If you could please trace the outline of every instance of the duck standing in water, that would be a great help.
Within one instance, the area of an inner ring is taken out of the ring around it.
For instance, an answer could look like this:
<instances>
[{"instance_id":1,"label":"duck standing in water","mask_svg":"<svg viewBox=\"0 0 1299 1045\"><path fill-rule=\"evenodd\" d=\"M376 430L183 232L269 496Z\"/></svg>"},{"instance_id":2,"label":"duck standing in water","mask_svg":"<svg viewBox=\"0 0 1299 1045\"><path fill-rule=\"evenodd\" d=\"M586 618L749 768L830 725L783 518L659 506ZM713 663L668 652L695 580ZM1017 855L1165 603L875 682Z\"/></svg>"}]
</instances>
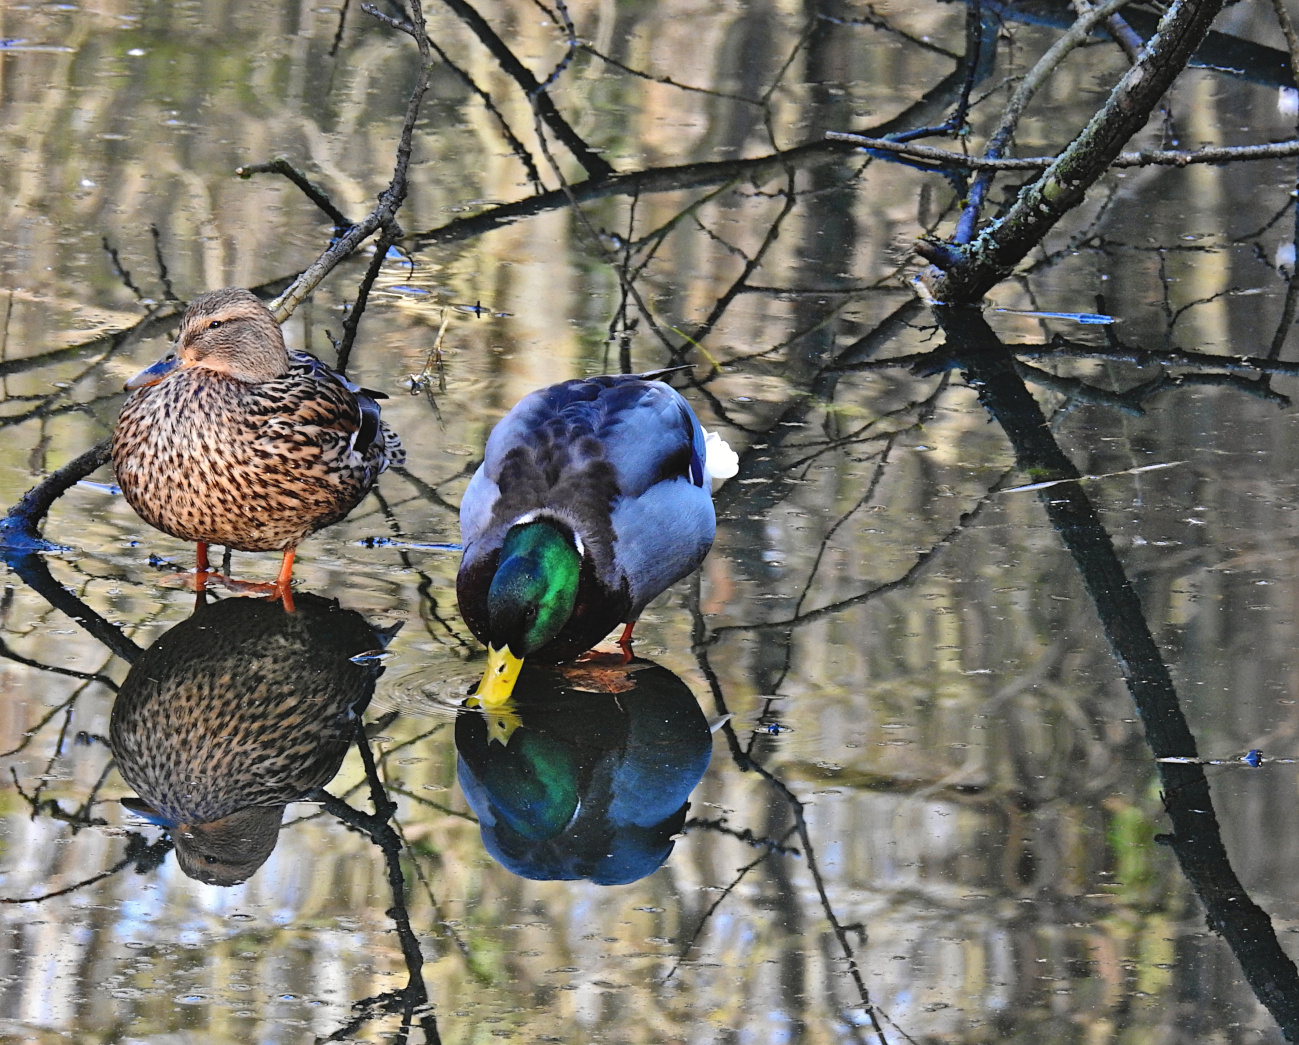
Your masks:
<instances>
[{"instance_id":1,"label":"duck standing in water","mask_svg":"<svg viewBox=\"0 0 1299 1045\"><path fill-rule=\"evenodd\" d=\"M175 537L197 542L199 588L207 578L209 543L244 551L282 550L282 566L272 590L291 606L289 585L296 546L306 535L342 519L365 497L382 471L405 460L400 440L382 419L373 393L364 391L307 353L287 351L279 325L269 310L248 290L230 287L199 296L186 308L172 353L125 384L133 393L124 404L113 438L112 457L117 479L129 504L146 522Z\"/></svg>"},{"instance_id":2,"label":"duck standing in water","mask_svg":"<svg viewBox=\"0 0 1299 1045\"><path fill-rule=\"evenodd\" d=\"M570 380L529 394L491 431L482 463L466 489L459 512L464 553L457 580L458 605L471 632L488 646L489 662L477 695L484 706L498 706L508 700L524 658L551 663L571 659L591 648L621 622L628 623L619 642L628 656L632 626L650 600L698 567L711 547L716 527L710 480L735 474L735 456L716 435L706 435L685 398L650 374L602 376Z\"/></svg>"}]
</instances>

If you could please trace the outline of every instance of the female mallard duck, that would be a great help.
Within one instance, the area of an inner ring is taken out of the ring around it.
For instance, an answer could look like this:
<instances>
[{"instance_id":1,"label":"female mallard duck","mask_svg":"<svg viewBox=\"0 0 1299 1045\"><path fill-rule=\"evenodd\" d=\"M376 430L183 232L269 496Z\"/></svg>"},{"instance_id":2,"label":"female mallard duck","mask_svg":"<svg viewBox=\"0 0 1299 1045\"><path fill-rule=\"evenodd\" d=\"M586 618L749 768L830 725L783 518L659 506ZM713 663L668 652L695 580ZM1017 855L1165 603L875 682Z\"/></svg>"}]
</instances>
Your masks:
<instances>
[{"instance_id":1,"label":"female mallard duck","mask_svg":"<svg viewBox=\"0 0 1299 1045\"><path fill-rule=\"evenodd\" d=\"M706 436L686 399L650 374L574 379L536 391L522 399L490 433L482 463L465 490L460 512L464 553L456 584L461 612L472 633L489 647L489 662L477 695L489 707L508 700L524 657L553 662L574 658L592 647L620 622L628 622L621 643L628 652L631 627L650 600L698 567L712 545L715 527L710 480L735 474L734 456L715 434Z\"/></svg>"},{"instance_id":2,"label":"female mallard duck","mask_svg":"<svg viewBox=\"0 0 1299 1045\"><path fill-rule=\"evenodd\" d=\"M319 596L301 594L293 614L274 603L235 597L205 606L158 638L133 664L117 695L110 720L109 741L119 773L140 798L122 800L127 807L170 830L180 867L192 878L224 886L245 880L268 858L278 839L284 808L331 781L342 763L382 669L373 653L388 645L397 628L376 629L357 613Z\"/></svg>"},{"instance_id":3,"label":"female mallard duck","mask_svg":"<svg viewBox=\"0 0 1299 1045\"><path fill-rule=\"evenodd\" d=\"M147 522L173 536L197 542L200 587L207 572L207 544L247 551L282 550L284 560L273 589L287 600L296 545L309 534L346 516L366 495L382 470L405 459L398 437L381 419L375 398L306 353L287 351L279 325L266 307L250 291L230 287L196 297L184 313L173 352L126 383L134 392L123 407L113 438L112 456L117 479L129 504Z\"/></svg>"}]
</instances>

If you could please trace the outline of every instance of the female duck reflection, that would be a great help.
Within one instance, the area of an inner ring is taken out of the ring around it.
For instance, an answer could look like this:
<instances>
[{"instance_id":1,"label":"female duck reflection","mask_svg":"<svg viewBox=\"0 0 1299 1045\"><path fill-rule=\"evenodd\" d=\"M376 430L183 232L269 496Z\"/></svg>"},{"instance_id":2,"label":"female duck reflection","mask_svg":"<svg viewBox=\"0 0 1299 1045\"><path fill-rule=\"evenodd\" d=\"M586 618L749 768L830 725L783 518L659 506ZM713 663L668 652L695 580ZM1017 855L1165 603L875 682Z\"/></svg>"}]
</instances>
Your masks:
<instances>
[{"instance_id":1,"label":"female duck reflection","mask_svg":"<svg viewBox=\"0 0 1299 1045\"><path fill-rule=\"evenodd\" d=\"M483 843L491 856L514 874L534 880L588 879L602 885L628 884L650 874L666 860L686 819L689 795L705 774L711 755L710 727L688 686L666 668L636 660L626 668L610 669L523 667L509 707L484 713L468 712L457 717L455 734L460 785L479 820Z\"/></svg>"},{"instance_id":2,"label":"female duck reflection","mask_svg":"<svg viewBox=\"0 0 1299 1045\"><path fill-rule=\"evenodd\" d=\"M199 607L194 615L159 638L135 663L120 690L111 716L110 743L121 776L141 797L123 804L170 830L180 868L191 878L219 886L245 881L265 862L276 844L284 807L327 783L339 769L381 670L376 659L357 656L385 646L397 629L376 630L359 615L321 597L306 593L296 596L296 613L287 613L279 603L236 597Z\"/></svg>"}]
</instances>

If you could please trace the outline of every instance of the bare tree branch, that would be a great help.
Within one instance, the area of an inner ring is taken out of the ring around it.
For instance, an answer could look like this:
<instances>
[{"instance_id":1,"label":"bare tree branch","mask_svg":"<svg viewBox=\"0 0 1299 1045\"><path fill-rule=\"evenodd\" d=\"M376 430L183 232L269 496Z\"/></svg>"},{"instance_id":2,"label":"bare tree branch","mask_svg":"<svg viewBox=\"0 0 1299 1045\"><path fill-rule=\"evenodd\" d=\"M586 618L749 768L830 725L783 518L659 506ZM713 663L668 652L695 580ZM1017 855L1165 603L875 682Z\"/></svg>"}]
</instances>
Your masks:
<instances>
[{"instance_id":1,"label":"bare tree branch","mask_svg":"<svg viewBox=\"0 0 1299 1045\"><path fill-rule=\"evenodd\" d=\"M1244 146L1207 147L1195 150L1145 150L1121 153L1110 164L1110 168L1127 168L1157 165L1180 167L1202 163L1221 163L1277 159L1299 156L1299 139L1282 142ZM897 154L928 161L948 167L984 171L1021 171L1046 170L1060 157L979 158L947 150L884 139L832 131L825 134L827 139L854 143L866 149Z\"/></svg>"},{"instance_id":2,"label":"bare tree branch","mask_svg":"<svg viewBox=\"0 0 1299 1045\"><path fill-rule=\"evenodd\" d=\"M1034 248L1057 221L1081 202L1088 188L1110 166L1126 142L1145 124L1152 111L1206 35L1222 4L1222 0L1174 0L1161 20L1159 31L1085 128L1035 183L1022 191L1003 219L985 229L969 246L925 243L917 250L941 270L927 277L927 290L934 301L950 304L976 302Z\"/></svg>"},{"instance_id":3,"label":"bare tree branch","mask_svg":"<svg viewBox=\"0 0 1299 1045\"><path fill-rule=\"evenodd\" d=\"M421 63L417 80L409 99L397 149L393 175L387 188L379 194L377 206L364 218L340 236L269 306L278 321L283 322L335 267L378 229L395 227L395 217L407 195L407 174L412 148L412 136L424 96L428 89L431 70L430 52L420 0L409 0L414 23L413 32L367 5L362 6L367 13L412 34L420 51Z\"/></svg>"}]
</instances>

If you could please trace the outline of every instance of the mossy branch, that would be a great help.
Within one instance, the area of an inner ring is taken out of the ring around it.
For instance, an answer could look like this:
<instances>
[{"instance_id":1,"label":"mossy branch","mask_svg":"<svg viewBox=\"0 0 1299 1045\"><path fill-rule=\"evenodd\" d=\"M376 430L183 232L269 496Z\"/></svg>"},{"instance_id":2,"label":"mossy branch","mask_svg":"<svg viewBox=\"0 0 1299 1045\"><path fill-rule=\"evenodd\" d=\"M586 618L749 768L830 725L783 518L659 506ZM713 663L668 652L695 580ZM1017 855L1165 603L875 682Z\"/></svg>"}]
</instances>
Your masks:
<instances>
[{"instance_id":1,"label":"mossy branch","mask_svg":"<svg viewBox=\"0 0 1299 1045\"><path fill-rule=\"evenodd\" d=\"M1003 218L987 227L967 246L954 246L925 241L917 250L938 268L926 276L927 289L935 301L948 304L976 303L1037 245L1057 221L1082 201L1087 190L1111 165L1130 138L1145 125L1149 115L1205 37L1224 0L1174 0L1136 64L1131 67L1090 122L1035 183L1025 188Z\"/></svg>"}]
</instances>

